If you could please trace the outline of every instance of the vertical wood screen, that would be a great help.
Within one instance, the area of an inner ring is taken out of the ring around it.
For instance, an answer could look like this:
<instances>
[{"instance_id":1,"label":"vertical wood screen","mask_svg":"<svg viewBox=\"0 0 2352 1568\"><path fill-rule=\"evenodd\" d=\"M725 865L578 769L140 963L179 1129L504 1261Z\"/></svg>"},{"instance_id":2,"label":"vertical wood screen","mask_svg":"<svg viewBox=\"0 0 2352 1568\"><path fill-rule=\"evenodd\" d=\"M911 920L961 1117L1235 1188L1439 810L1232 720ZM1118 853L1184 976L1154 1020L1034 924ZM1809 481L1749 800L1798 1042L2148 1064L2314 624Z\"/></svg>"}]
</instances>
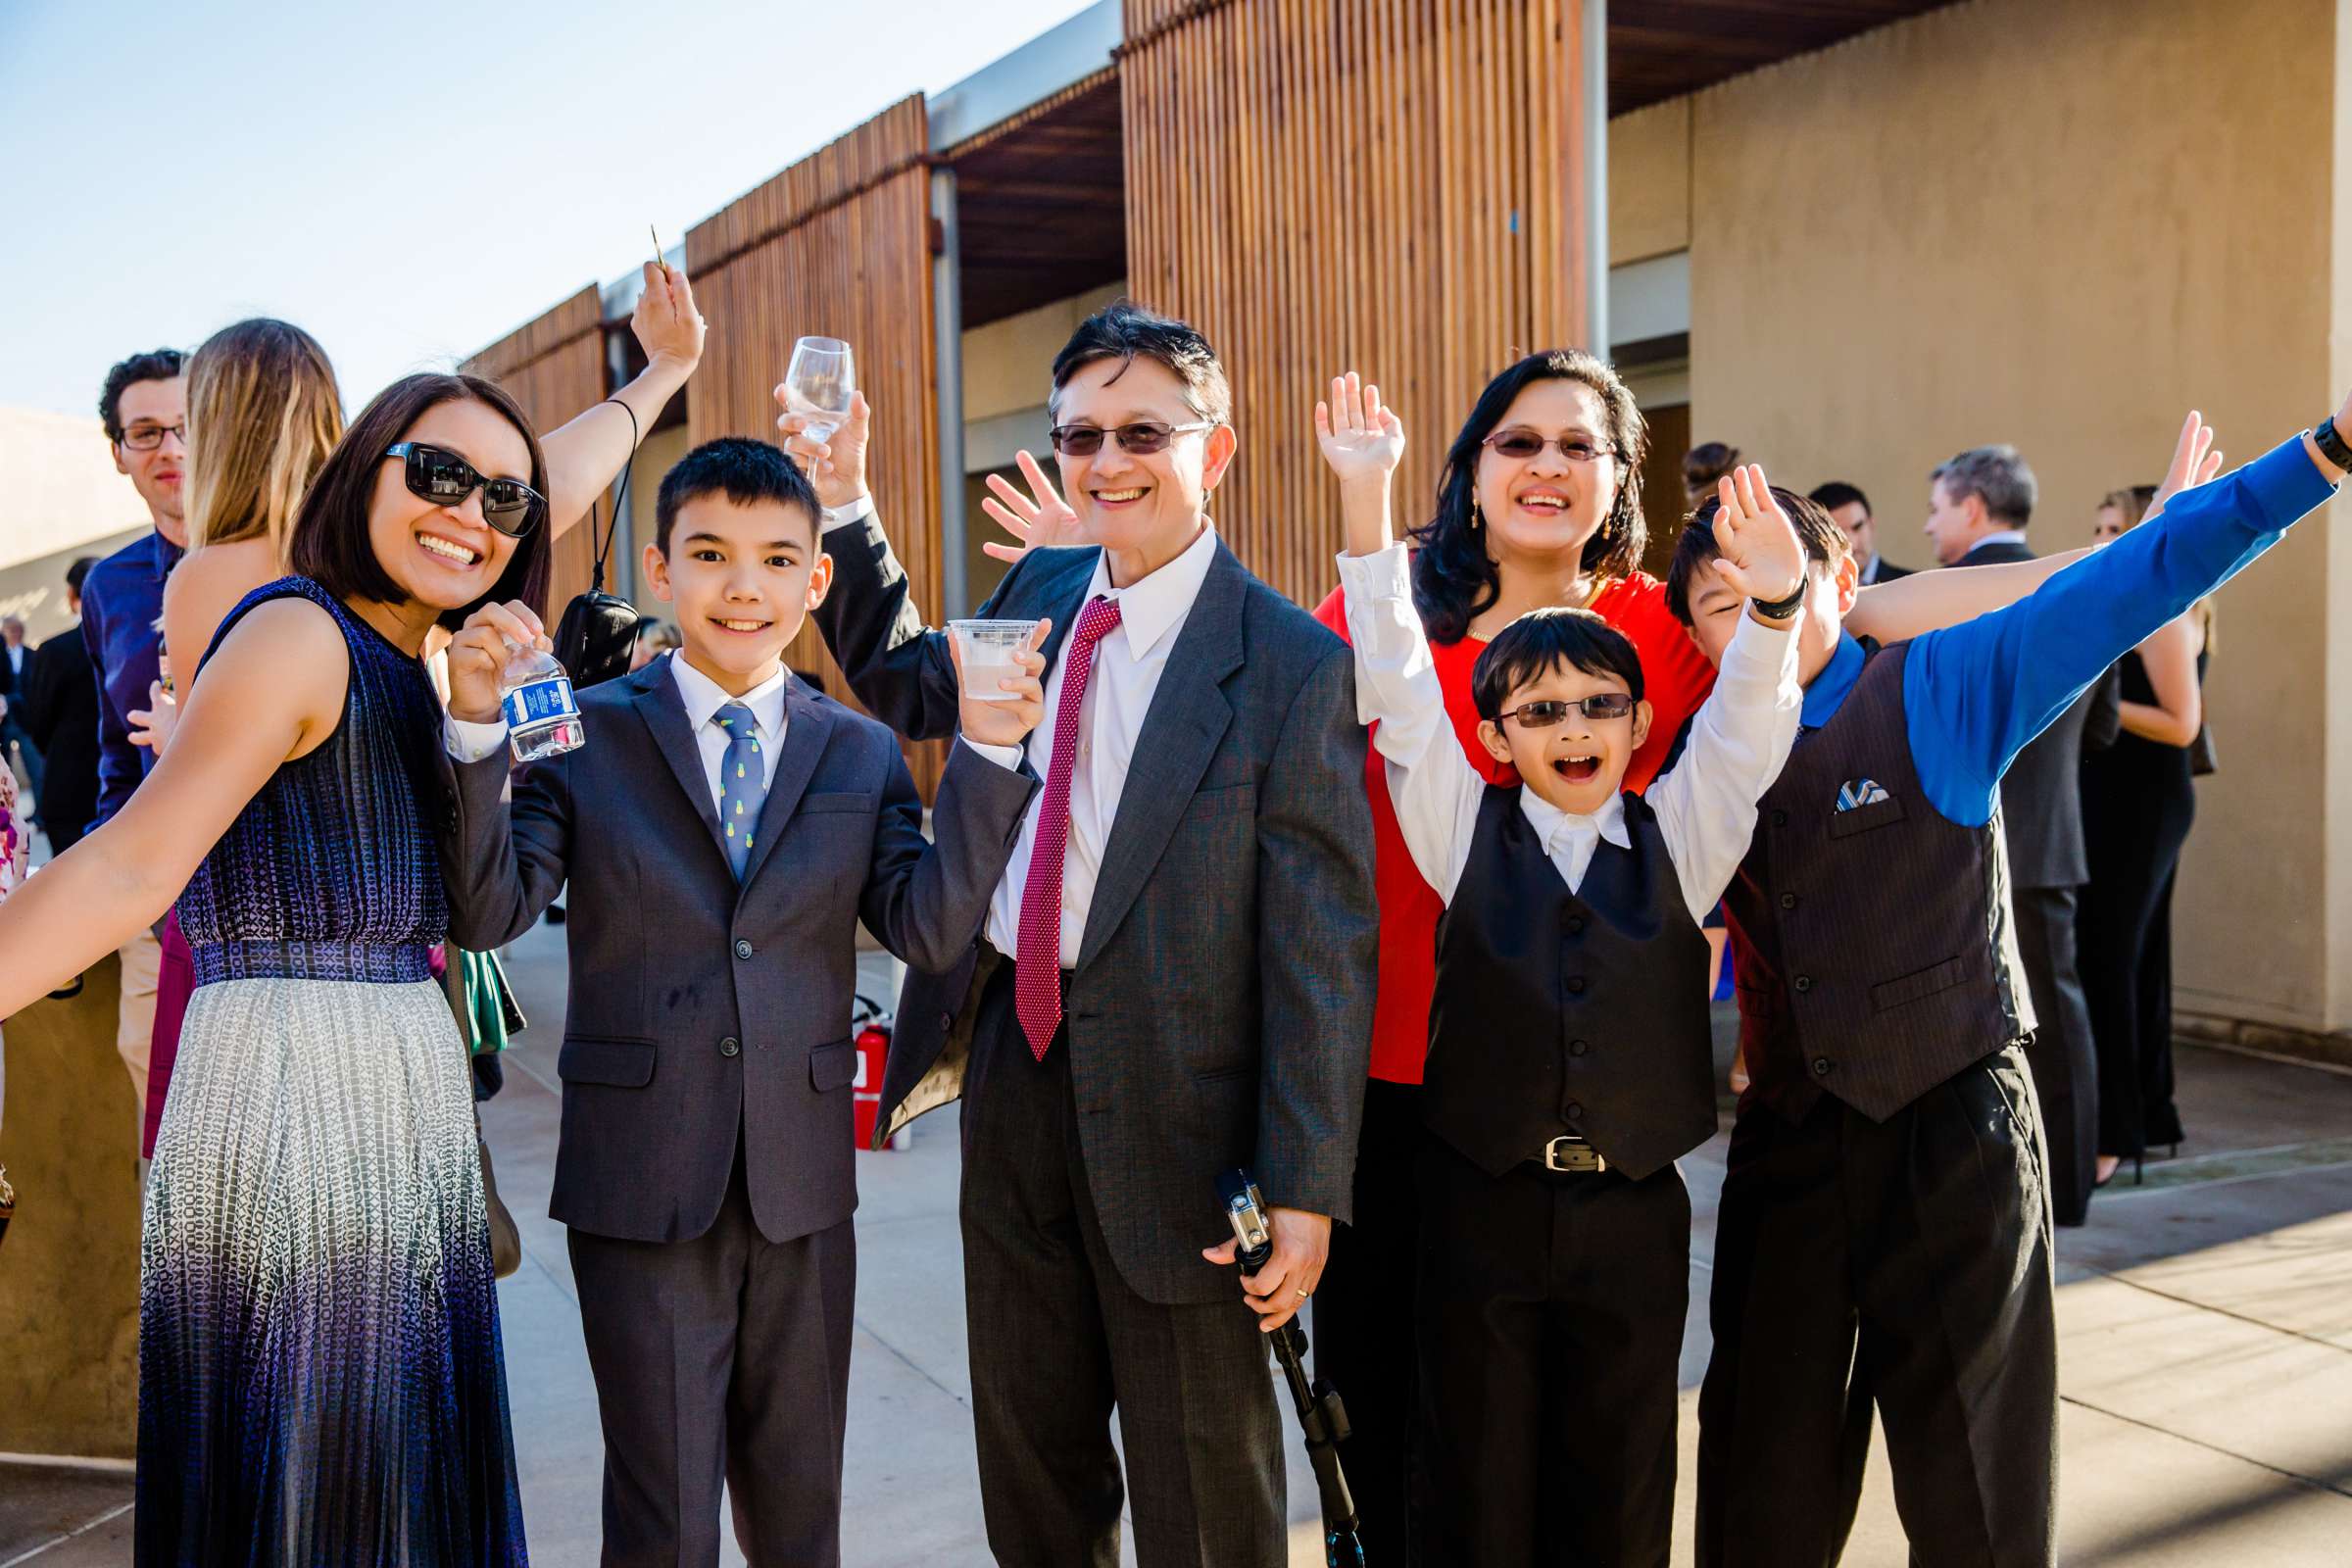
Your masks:
<instances>
[{"instance_id":1,"label":"vertical wood screen","mask_svg":"<svg viewBox=\"0 0 2352 1568\"><path fill-rule=\"evenodd\" d=\"M766 182L686 233L687 267L709 327L706 352L688 394L690 438L697 444L725 434L776 440L774 387L783 379L795 341L804 334L836 337L852 344L858 386L874 410L867 472L878 511L910 576L925 618L937 625L942 614L938 418L932 280L929 132L924 99L908 97ZM855 702L811 626L787 651L788 663L822 675L829 695ZM927 799L935 784L942 747L910 746L906 755Z\"/></svg>"},{"instance_id":2,"label":"vertical wood screen","mask_svg":"<svg viewBox=\"0 0 2352 1568\"><path fill-rule=\"evenodd\" d=\"M1188 319L1209 335L1233 376L1241 453L1214 512L1243 562L1275 586L1311 606L1330 588L1339 537L1336 491L1313 443L1311 409L1334 371L1354 368L1376 381L1408 422L1409 446L1397 492L1400 525L1427 520L1441 458L1483 384L1519 353L1583 344L1586 311L1580 0L1124 0L1123 92L1130 291L1142 303Z\"/></svg>"},{"instance_id":3,"label":"vertical wood screen","mask_svg":"<svg viewBox=\"0 0 2352 1568\"><path fill-rule=\"evenodd\" d=\"M514 397L543 436L606 397L609 390L604 347L600 291L592 285L463 364L463 370L497 382ZM558 615L572 597L588 589L592 578L595 531L584 519L555 543L549 612Z\"/></svg>"}]
</instances>

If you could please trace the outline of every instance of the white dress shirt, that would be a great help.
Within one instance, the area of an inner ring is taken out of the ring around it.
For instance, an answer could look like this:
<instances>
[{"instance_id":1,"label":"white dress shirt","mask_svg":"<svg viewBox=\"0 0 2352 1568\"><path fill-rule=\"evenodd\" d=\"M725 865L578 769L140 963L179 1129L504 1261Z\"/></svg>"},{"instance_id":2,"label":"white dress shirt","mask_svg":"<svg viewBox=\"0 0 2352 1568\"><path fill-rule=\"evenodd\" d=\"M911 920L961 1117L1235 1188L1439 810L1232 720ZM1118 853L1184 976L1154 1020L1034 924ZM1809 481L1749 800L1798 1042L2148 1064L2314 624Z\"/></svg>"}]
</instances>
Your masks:
<instances>
[{"instance_id":1,"label":"white dress shirt","mask_svg":"<svg viewBox=\"0 0 2352 1568\"><path fill-rule=\"evenodd\" d=\"M1449 717L1409 585L1407 551L1396 544L1373 556L1338 558L1357 673L1359 721L1372 723L1403 837L1421 874L1448 905L1466 865L1487 782L1464 754ZM1710 697L1698 711L1689 743L1678 763L1645 792L1693 920L1705 920L1750 847L1758 799L1777 777L1794 742L1802 705L1794 629L1774 630L1743 611ZM1522 786L1520 808L1570 891L1578 890L1601 839L1631 849L1621 794L1590 815L1565 812Z\"/></svg>"},{"instance_id":2,"label":"white dress shirt","mask_svg":"<svg viewBox=\"0 0 2352 1568\"><path fill-rule=\"evenodd\" d=\"M1079 742L1073 760L1063 879L1060 963L1074 967L1080 951L1098 877L1143 725L1170 656L1217 553L1214 528L1206 526L1179 557L1123 590L1110 585L1106 557L1099 561L1085 598L1107 597L1119 603L1122 621L1097 645L1079 718ZM986 930L998 951L1016 957L1021 906L1046 792L1040 788L1028 808L1013 855L993 898ZM1025 742L1031 768L1041 779L1050 779L1062 683L1068 666L1068 641L1044 684L1044 719Z\"/></svg>"},{"instance_id":3,"label":"white dress shirt","mask_svg":"<svg viewBox=\"0 0 2352 1568\"><path fill-rule=\"evenodd\" d=\"M698 748L714 809L724 802L721 769L730 735L712 721L720 707L739 701L751 710L763 754L773 756L780 750L787 726L786 692L792 674L784 669L738 699L731 696L673 651L665 655ZM446 721L445 746L453 759L463 763L481 760L507 743L508 727L503 718L488 722L467 722L450 714Z\"/></svg>"}]
</instances>

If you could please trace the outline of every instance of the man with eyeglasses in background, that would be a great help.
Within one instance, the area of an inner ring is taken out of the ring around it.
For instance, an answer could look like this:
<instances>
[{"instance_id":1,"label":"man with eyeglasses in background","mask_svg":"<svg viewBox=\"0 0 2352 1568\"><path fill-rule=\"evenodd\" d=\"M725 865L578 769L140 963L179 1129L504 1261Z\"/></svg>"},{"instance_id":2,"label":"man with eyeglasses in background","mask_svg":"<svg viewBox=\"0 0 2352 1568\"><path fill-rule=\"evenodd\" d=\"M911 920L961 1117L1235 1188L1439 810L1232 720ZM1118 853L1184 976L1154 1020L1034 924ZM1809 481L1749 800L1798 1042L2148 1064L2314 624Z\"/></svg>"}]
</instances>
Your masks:
<instances>
[{"instance_id":1,"label":"man with eyeglasses in background","mask_svg":"<svg viewBox=\"0 0 2352 1568\"><path fill-rule=\"evenodd\" d=\"M149 511L154 529L91 568L82 585L82 635L99 682L99 798L92 832L124 805L155 759L152 750L131 743L127 713L150 708L161 673L162 639L159 624L165 581L185 552L184 487L188 466L183 356L178 350L161 349L131 356L110 368L98 404L118 470L127 476ZM140 1129L144 1122L160 954L154 934L143 931L121 949L122 974L118 1048L133 1082ZM185 666L192 670L203 650L188 650Z\"/></svg>"}]
</instances>

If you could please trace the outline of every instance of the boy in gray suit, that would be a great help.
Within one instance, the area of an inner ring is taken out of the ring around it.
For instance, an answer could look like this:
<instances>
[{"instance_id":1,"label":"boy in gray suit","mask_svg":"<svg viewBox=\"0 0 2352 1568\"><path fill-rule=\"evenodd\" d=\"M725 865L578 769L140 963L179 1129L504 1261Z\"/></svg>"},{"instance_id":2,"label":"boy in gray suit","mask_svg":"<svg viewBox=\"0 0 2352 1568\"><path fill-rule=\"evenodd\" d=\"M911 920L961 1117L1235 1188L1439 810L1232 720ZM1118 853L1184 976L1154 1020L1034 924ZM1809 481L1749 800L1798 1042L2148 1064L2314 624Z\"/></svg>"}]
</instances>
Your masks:
<instances>
[{"instance_id":1,"label":"boy in gray suit","mask_svg":"<svg viewBox=\"0 0 2352 1568\"><path fill-rule=\"evenodd\" d=\"M736 1539L755 1563L837 1564L842 1455L855 1276L851 1018L858 921L917 967L951 967L969 953L1036 782L1014 750L1042 713L1041 656L1027 655L1008 701L968 702L936 804L937 846L925 845L915 788L892 732L813 692L783 668L781 654L831 582L808 480L771 444L728 438L695 449L663 480L644 570L659 597L675 604L683 648L579 697L587 744L523 769L505 807L508 764L497 674L514 643L549 646L538 618L518 604L478 612L452 646L449 738L457 808L443 841L454 943L486 951L518 937L568 883L570 994L562 1053L563 1127L550 1213L565 1223L605 1434L604 1563L716 1563L721 1481L733 1504Z\"/></svg>"}]
</instances>

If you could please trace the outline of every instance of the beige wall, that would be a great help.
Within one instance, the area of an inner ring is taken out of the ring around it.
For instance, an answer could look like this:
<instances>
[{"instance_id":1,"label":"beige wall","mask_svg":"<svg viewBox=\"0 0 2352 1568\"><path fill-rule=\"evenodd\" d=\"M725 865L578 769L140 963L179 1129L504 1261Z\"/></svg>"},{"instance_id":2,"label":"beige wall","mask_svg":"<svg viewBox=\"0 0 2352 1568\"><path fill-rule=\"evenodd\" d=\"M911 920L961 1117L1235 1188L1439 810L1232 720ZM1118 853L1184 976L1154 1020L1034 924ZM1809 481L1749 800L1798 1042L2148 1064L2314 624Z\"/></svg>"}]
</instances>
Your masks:
<instances>
[{"instance_id":1,"label":"beige wall","mask_svg":"<svg viewBox=\"0 0 2352 1568\"><path fill-rule=\"evenodd\" d=\"M1052 360L1084 317L1121 297L1125 289L1122 283L1069 298L964 332L961 342L963 416L968 424L1045 405L1050 388Z\"/></svg>"},{"instance_id":2,"label":"beige wall","mask_svg":"<svg viewBox=\"0 0 2352 1568\"><path fill-rule=\"evenodd\" d=\"M1927 469L1963 446L2011 439L2026 451L2043 485L2034 538L2046 551L2081 543L2098 494L2159 475L2183 411L2194 404L2216 422L2233 459L2245 459L2328 411L2352 376L2351 318L2332 317L2330 282L2347 270L2338 134L2337 0L1974 0L1722 85L1690 99L1692 385L1694 427L1741 446L1794 487L1845 476L1873 493L1890 558L1919 564ZM2352 566L2317 526L2301 531L2221 596L2222 644L2209 686L2224 770L2200 786L2200 821L2181 873L2176 947L2183 1006L2305 1028L2352 1026L2352 832L2329 805L2352 758L2352 651L2328 636L2330 612L2352 613Z\"/></svg>"},{"instance_id":3,"label":"beige wall","mask_svg":"<svg viewBox=\"0 0 2352 1568\"><path fill-rule=\"evenodd\" d=\"M1608 123L1608 208L1610 264L1614 267L1688 248L1690 238L1690 132L1694 100L1686 96L1616 117Z\"/></svg>"}]
</instances>

